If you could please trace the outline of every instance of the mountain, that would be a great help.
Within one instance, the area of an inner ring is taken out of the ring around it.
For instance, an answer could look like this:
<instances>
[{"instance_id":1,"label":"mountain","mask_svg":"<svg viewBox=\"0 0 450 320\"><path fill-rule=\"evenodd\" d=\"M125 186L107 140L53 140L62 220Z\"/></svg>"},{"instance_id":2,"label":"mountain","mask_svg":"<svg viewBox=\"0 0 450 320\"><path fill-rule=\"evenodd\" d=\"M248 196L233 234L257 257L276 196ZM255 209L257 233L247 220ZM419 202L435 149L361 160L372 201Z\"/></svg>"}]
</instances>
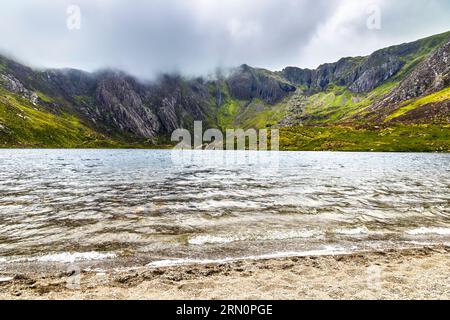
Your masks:
<instances>
[{"instance_id":1,"label":"mountain","mask_svg":"<svg viewBox=\"0 0 450 320\"><path fill-rule=\"evenodd\" d=\"M104 70L92 73L69 69L57 70L35 70L0 55L0 145L7 147L118 147L127 146L146 147L169 143L170 134L177 128L192 129L194 120L202 120L205 128L282 128L282 147L286 149L337 150L449 151L450 79L449 65L450 45L450 32L412 42L378 50L369 56L344 58L335 63L323 64L314 70L288 67L280 71L272 71L243 65L215 78L187 78L177 75L163 75L151 82L142 81L118 70Z\"/></svg>"},{"instance_id":2,"label":"mountain","mask_svg":"<svg viewBox=\"0 0 450 320\"><path fill-rule=\"evenodd\" d=\"M435 51L415 68L415 69L402 80L399 85L388 94L378 101L366 109L364 114L359 116L363 119L369 119L373 121L381 121L385 120L390 121L415 122L429 122L450 123L450 43L449 41Z\"/></svg>"}]
</instances>

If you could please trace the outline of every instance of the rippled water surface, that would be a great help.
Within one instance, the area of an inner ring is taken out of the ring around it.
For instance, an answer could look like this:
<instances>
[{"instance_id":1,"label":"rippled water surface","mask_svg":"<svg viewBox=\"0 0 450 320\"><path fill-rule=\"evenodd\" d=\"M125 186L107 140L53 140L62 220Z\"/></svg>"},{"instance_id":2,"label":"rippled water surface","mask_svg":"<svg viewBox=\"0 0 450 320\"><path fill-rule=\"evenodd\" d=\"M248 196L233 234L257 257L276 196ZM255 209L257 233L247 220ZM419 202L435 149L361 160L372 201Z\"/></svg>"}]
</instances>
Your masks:
<instances>
[{"instance_id":1,"label":"rippled water surface","mask_svg":"<svg viewBox=\"0 0 450 320\"><path fill-rule=\"evenodd\" d=\"M295 152L266 153L206 151L195 151L181 155L168 150L0 150L0 262L27 260L48 261L126 257L145 257L149 262L222 259L273 255L334 252L450 242L450 154L335 153Z\"/></svg>"}]
</instances>

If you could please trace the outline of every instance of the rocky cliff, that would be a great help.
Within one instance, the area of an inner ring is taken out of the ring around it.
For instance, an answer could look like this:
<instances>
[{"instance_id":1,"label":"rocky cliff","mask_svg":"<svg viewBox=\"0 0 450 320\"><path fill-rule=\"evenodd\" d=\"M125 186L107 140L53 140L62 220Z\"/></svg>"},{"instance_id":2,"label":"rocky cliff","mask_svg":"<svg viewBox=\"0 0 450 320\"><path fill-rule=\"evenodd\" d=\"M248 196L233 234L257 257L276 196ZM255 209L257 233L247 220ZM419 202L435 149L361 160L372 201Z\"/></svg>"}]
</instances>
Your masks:
<instances>
[{"instance_id":1,"label":"rocky cliff","mask_svg":"<svg viewBox=\"0 0 450 320\"><path fill-rule=\"evenodd\" d=\"M393 120L397 121L402 119L410 122L415 119L419 121L425 119L430 120L443 119L444 122L448 122L450 114L449 106L450 98L445 95L447 91L446 88L450 87L450 40L436 50L415 68L401 81L399 85L388 94L365 110L365 114L356 116L360 119L369 119L372 121L383 121L383 119ZM405 114L400 114L399 117L392 117L389 119L389 115L393 113L397 109L411 105L416 101L422 101L422 103L418 104L414 111L411 108L409 117ZM441 91L443 95L435 95ZM422 97L426 98L420 99Z\"/></svg>"},{"instance_id":2,"label":"rocky cliff","mask_svg":"<svg viewBox=\"0 0 450 320\"><path fill-rule=\"evenodd\" d=\"M335 63L323 64L314 70L289 67L277 72L242 65L220 79L186 78L176 75L163 75L151 82L145 82L119 71L107 70L91 73L75 70L34 70L4 57L0 57L0 86L4 111L8 111L9 101L15 99L40 112L46 112L53 116L73 117L88 129L104 135L132 140L146 139L153 142L162 137L166 138L177 128L192 128L194 119L204 121L208 127L220 127L221 123L242 124L245 118L245 126L264 127L278 123L296 124L312 118L317 122L359 121L383 122L406 102L433 94L449 87L449 46L450 32L414 42L380 50L367 57L344 58ZM410 123L419 119L431 119L434 114L444 114L448 108L448 99L441 95L430 102L424 110L409 107L390 120L408 119ZM284 121L289 114L289 105L298 112L289 122ZM385 92L379 88L387 83L392 90ZM8 127L7 120L0 117L2 128Z\"/></svg>"},{"instance_id":3,"label":"rocky cliff","mask_svg":"<svg viewBox=\"0 0 450 320\"><path fill-rule=\"evenodd\" d=\"M431 52L450 39L450 33L444 34L410 43L394 46L384 49L379 50L366 57L344 58L335 63L325 64L320 66L314 70L292 67L288 67L283 70L280 75L295 85L302 86L309 91L314 92L326 90L330 84L348 87L352 92L359 93L369 92L398 73L407 63L415 60L419 61L425 55Z\"/></svg>"}]
</instances>

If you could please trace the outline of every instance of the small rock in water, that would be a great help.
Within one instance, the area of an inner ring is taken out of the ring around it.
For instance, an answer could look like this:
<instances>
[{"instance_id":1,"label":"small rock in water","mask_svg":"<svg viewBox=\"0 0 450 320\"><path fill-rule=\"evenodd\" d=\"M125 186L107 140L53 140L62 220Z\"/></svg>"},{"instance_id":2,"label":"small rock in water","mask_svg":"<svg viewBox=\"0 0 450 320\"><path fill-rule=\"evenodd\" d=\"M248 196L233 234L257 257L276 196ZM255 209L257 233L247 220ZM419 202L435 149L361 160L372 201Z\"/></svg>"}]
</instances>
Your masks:
<instances>
[{"instance_id":1,"label":"small rock in water","mask_svg":"<svg viewBox=\"0 0 450 320\"><path fill-rule=\"evenodd\" d=\"M0 277L0 283L4 282L8 282L13 280L15 278L11 277Z\"/></svg>"}]
</instances>

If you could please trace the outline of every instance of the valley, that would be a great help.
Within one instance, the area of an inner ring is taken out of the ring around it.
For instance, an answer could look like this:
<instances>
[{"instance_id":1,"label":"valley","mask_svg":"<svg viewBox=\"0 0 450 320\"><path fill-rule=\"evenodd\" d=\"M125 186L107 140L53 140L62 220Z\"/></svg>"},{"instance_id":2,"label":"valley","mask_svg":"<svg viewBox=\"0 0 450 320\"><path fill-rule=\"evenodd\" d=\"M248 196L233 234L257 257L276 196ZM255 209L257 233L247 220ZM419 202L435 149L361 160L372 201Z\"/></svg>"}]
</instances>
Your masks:
<instances>
[{"instance_id":1,"label":"valley","mask_svg":"<svg viewBox=\"0 0 450 320\"><path fill-rule=\"evenodd\" d=\"M50 70L35 70L0 55L0 146L4 148L155 148L172 146L169 135L178 128L193 130L193 121L203 121L203 127L225 130L229 128L256 129L276 128L281 130L281 150L387 151L407 151L450 152L450 70L449 66L450 46L450 32L380 50L367 57L343 58L335 63L323 64L314 70L288 67L278 72L243 65L213 77L191 78L167 73L152 81L145 81L116 70L102 70L92 73L72 69Z\"/></svg>"}]
</instances>

